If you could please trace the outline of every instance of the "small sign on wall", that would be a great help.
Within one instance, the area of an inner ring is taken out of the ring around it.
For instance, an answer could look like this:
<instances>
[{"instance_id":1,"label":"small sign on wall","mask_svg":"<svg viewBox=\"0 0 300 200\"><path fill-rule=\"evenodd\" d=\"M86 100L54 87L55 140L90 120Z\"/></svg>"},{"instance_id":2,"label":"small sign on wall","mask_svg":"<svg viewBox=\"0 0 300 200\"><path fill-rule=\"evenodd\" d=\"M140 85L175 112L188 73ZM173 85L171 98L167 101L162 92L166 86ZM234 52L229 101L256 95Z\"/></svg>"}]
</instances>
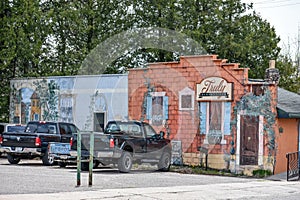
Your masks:
<instances>
[{"instance_id":1,"label":"small sign on wall","mask_svg":"<svg viewBox=\"0 0 300 200\"><path fill-rule=\"evenodd\" d=\"M232 100L232 83L228 83L225 79L218 77L210 77L205 79L199 84L197 84L197 95L196 100L199 101L225 101Z\"/></svg>"},{"instance_id":2,"label":"small sign on wall","mask_svg":"<svg viewBox=\"0 0 300 200\"><path fill-rule=\"evenodd\" d=\"M181 165L183 164L182 155L182 145L181 141L172 140L171 142L172 146L172 154L171 163L174 165Z\"/></svg>"}]
</instances>

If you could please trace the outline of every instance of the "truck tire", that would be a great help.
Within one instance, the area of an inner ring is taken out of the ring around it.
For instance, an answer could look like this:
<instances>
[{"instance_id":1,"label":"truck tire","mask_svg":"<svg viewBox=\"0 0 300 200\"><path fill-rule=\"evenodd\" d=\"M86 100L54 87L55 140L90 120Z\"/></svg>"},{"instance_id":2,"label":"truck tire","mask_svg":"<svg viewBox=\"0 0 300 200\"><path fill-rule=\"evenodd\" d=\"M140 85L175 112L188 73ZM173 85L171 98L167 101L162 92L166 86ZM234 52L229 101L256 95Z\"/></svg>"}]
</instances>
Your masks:
<instances>
[{"instance_id":1,"label":"truck tire","mask_svg":"<svg viewBox=\"0 0 300 200\"><path fill-rule=\"evenodd\" d=\"M81 170L84 171L89 171L89 162L81 162ZM93 169L97 168L99 165L100 164L99 161L96 160L96 162L94 159L93 164Z\"/></svg>"},{"instance_id":2,"label":"truck tire","mask_svg":"<svg viewBox=\"0 0 300 200\"><path fill-rule=\"evenodd\" d=\"M164 172L169 171L171 163L171 154L167 152L164 152L162 155L160 160L158 164L158 169L159 171L163 171Z\"/></svg>"},{"instance_id":3,"label":"truck tire","mask_svg":"<svg viewBox=\"0 0 300 200\"><path fill-rule=\"evenodd\" d=\"M42 158L43 165L48 166L55 164L54 163L54 157L49 155L48 148L45 152L45 153Z\"/></svg>"},{"instance_id":4,"label":"truck tire","mask_svg":"<svg viewBox=\"0 0 300 200\"><path fill-rule=\"evenodd\" d=\"M120 172L125 173L131 172L130 171L132 167L132 157L130 153L131 152L124 151L118 161L118 168Z\"/></svg>"},{"instance_id":5,"label":"truck tire","mask_svg":"<svg viewBox=\"0 0 300 200\"><path fill-rule=\"evenodd\" d=\"M58 162L58 166L62 168L65 168L67 165L67 163L65 162Z\"/></svg>"},{"instance_id":6,"label":"truck tire","mask_svg":"<svg viewBox=\"0 0 300 200\"><path fill-rule=\"evenodd\" d=\"M89 171L89 162L81 162L81 170L84 171Z\"/></svg>"},{"instance_id":7,"label":"truck tire","mask_svg":"<svg viewBox=\"0 0 300 200\"><path fill-rule=\"evenodd\" d=\"M19 163L21 159L17 157L15 157L9 154L7 154L7 158L9 163L12 164L18 164Z\"/></svg>"}]
</instances>

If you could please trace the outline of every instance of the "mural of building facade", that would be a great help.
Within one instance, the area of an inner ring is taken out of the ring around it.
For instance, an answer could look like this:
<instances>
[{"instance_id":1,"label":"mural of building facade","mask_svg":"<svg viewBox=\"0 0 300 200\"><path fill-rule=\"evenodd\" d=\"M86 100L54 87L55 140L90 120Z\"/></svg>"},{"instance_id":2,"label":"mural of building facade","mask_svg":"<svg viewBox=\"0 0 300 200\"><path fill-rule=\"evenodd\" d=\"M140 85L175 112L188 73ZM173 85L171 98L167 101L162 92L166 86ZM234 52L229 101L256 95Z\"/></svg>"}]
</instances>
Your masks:
<instances>
[{"instance_id":1,"label":"mural of building facade","mask_svg":"<svg viewBox=\"0 0 300 200\"><path fill-rule=\"evenodd\" d=\"M15 79L11 81L11 91L12 89L10 108L10 122L26 124L28 121L37 120L49 120L69 122L73 122L82 130L87 130L102 131L106 122L115 119L126 119L128 116L128 96L127 85L128 79L127 75L100 75L98 76L76 76L54 77L19 79Z\"/></svg>"},{"instance_id":2,"label":"mural of building facade","mask_svg":"<svg viewBox=\"0 0 300 200\"><path fill-rule=\"evenodd\" d=\"M183 164L198 165L204 160L204 154L208 153L208 167L220 169L230 169L237 172L245 171L248 166L252 169L262 168L272 170L274 164L275 146L275 138L277 133L276 106L277 88L276 83L248 79L248 68L239 68L237 63L228 63L214 55L205 56L181 56L179 62L150 63L148 69L133 69L129 71L128 85L129 99L129 117L133 119L143 119L149 121L157 131L163 130L168 133L169 138L181 145L182 152L176 155L182 155Z\"/></svg>"}]
</instances>

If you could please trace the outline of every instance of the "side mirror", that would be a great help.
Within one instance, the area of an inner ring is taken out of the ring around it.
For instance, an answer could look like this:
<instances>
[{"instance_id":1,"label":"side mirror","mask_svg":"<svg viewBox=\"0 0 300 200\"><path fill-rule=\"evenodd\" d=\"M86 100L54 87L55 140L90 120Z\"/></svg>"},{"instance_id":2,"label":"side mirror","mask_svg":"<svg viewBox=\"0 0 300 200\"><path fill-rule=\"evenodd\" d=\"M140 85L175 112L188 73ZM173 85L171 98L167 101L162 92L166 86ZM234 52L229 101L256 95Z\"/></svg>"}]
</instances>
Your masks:
<instances>
[{"instance_id":1,"label":"side mirror","mask_svg":"<svg viewBox=\"0 0 300 200\"><path fill-rule=\"evenodd\" d=\"M165 135L165 132L161 131L160 132L160 139L163 139Z\"/></svg>"}]
</instances>

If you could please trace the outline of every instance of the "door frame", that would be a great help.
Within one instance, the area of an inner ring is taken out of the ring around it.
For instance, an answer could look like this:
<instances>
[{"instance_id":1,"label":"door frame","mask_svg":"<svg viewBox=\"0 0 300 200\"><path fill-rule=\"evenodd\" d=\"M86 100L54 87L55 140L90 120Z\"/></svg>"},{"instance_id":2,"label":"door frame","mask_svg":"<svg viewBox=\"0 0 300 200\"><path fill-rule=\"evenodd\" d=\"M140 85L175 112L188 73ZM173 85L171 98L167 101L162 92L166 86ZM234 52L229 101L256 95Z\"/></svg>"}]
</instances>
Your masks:
<instances>
[{"instance_id":1,"label":"door frame","mask_svg":"<svg viewBox=\"0 0 300 200\"><path fill-rule=\"evenodd\" d=\"M263 138L264 140L263 133L263 123L264 117L261 115L259 115L259 125L258 129L259 133L258 140L258 166L263 165L264 161L263 160L263 154L264 156L263 149ZM241 113L237 115L237 128L236 151L236 164L237 168L239 168L241 159L240 151L241 143L241 117L242 115L246 115L248 114L243 114Z\"/></svg>"},{"instance_id":2,"label":"door frame","mask_svg":"<svg viewBox=\"0 0 300 200\"><path fill-rule=\"evenodd\" d=\"M103 132L107 123L107 112L105 111L95 111L97 112L93 112L93 120L92 118L93 122L92 120L93 126L93 131L95 131L96 127L94 126L96 126L95 122L95 118L96 114L103 114L104 116L104 123Z\"/></svg>"}]
</instances>

